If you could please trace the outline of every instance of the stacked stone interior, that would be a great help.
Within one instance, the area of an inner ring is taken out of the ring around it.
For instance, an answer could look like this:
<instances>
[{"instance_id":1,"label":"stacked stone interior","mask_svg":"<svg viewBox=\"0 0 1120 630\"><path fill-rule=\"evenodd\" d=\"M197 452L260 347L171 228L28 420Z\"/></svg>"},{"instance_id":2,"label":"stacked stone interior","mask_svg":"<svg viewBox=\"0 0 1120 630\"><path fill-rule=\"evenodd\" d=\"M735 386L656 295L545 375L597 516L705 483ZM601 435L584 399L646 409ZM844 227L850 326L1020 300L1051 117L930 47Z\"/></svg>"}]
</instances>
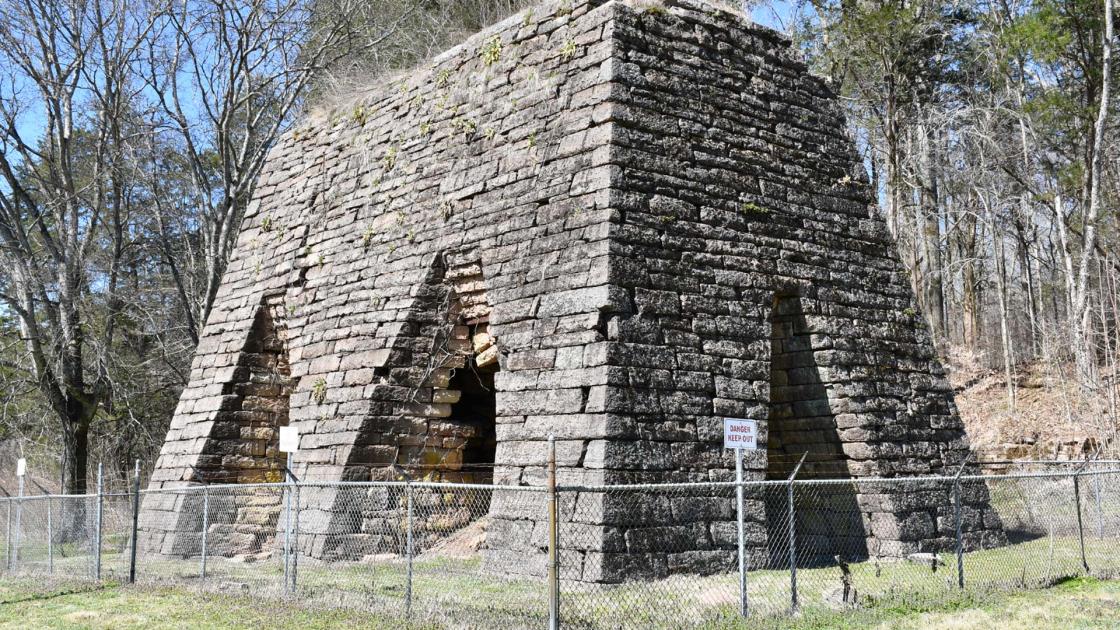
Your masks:
<instances>
[{"instance_id":1,"label":"stacked stone interior","mask_svg":"<svg viewBox=\"0 0 1120 630\"><path fill-rule=\"evenodd\" d=\"M829 397L829 389L822 376L813 345L813 333L808 324L799 295L779 294L774 299L771 313L770 392L769 398L766 479L785 480L795 473L798 479L846 479L851 477ZM852 483L800 488L795 492L796 535L803 541L798 560L804 567L831 562L837 555L850 562L867 558L866 532L857 499L857 489ZM774 488L765 494L767 535L770 566L785 567L789 562L789 512L787 491L783 488Z\"/></svg>"},{"instance_id":2,"label":"stacked stone interior","mask_svg":"<svg viewBox=\"0 0 1120 630\"><path fill-rule=\"evenodd\" d=\"M417 407L416 411L428 416L423 443L415 450L400 449L397 463L417 477L429 481L488 483L492 481L495 449L496 416L495 375L498 371L498 347L489 330L490 311L480 261L456 265L445 273L442 286L434 292L441 303L430 311L436 314L431 327L424 335L430 336L436 346L429 354L433 372L424 381L427 386L418 390L417 399L430 399L432 404Z\"/></svg>"},{"instance_id":3,"label":"stacked stone interior","mask_svg":"<svg viewBox=\"0 0 1120 630\"><path fill-rule=\"evenodd\" d=\"M790 324L791 345L810 343L820 383L800 367L780 368L774 392L815 427L833 419L833 432L775 426L782 439L812 441L814 453L835 455L834 433L851 476L939 474L961 462L969 447L928 336L912 313L913 298L828 86L809 75L781 36L696 0L649 5L597 0L556 0L495 25L417 70L348 104L313 116L277 142L261 175L154 475L153 490L195 482L242 434L229 412L241 410L242 354L261 303L282 303L291 376L288 418L301 434L294 472L304 480L364 481L406 475L448 481L480 480L493 448L493 482L502 485L544 485L548 435L555 435L560 484L728 480L734 461L721 445L723 417L767 419L771 406L772 296L797 295L806 327ZM564 578L603 582L729 569L735 565L735 521L726 493L692 490L673 495L569 491L561 512ZM319 560L357 559L393 550L401 498L389 490L309 486L300 492L302 554ZM489 511L484 567L495 572L538 574L545 572L545 507L542 494L497 492L473 506L440 500L424 506L429 542ZM898 556L944 541L945 525L932 497L909 498L863 492L855 498L868 531L868 554ZM191 505L154 493L144 499L144 547L167 551L191 524ZM753 563L768 563L765 499L755 491L745 506ZM979 545L998 542L999 523L979 491L967 499L973 537ZM748 478L767 477L767 451L747 457ZM820 397L794 400L802 389L827 389L827 411Z\"/></svg>"},{"instance_id":4,"label":"stacked stone interior","mask_svg":"<svg viewBox=\"0 0 1120 630\"><path fill-rule=\"evenodd\" d=\"M269 298L258 308L235 371L226 389L232 392L230 400L218 416L218 426L212 434L213 438L195 468L198 481L209 484L273 484L283 481L286 456L279 449L279 428L288 424L289 399L293 386L287 350L287 335L281 301ZM211 492L208 501L208 552L218 556L236 556L270 551L282 509L282 491L275 487L253 487L239 490ZM192 496L195 517L201 529L201 501Z\"/></svg>"},{"instance_id":5,"label":"stacked stone interior","mask_svg":"<svg viewBox=\"0 0 1120 630\"><path fill-rule=\"evenodd\" d=\"M236 393L242 397L241 410L231 412L239 426L239 445L242 455L231 460L224 458L220 469L211 476L204 471L211 483L260 483L276 483L283 480L286 455L279 450L279 428L288 425L289 398L293 387L286 345L287 341L281 303L276 299L261 305L244 352L244 365L248 368L245 381L236 385ZM256 553L270 548L269 540L274 538L281 509L282 492L272 487L228 497L218 494L212 504L210 535L216 554Z\"/></svg>"}]
</instances>

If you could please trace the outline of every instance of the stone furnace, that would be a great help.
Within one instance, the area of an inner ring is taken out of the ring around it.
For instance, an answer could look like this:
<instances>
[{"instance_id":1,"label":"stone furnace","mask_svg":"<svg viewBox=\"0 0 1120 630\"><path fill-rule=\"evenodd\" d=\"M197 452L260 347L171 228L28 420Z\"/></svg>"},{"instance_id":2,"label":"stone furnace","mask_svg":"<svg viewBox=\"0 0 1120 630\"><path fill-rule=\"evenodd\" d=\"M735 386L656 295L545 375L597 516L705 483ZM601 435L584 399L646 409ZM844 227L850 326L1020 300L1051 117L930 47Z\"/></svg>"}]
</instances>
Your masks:
<instances>
[{"instance_id":1,"label":"stone furnace","mask_svg":"<svg viewBox=\"0 0 1120 630\"><path fill-rule=\"evenodd\" d=\"M561 485L729 480L734 460L721 446L723 418L759 418L767 446L747 459L750 479L785 478L801 453L808 452L804 475L849 477L952 474L970 448L950 391L834 96L825 81L811 75L783 36L696 0L660 3L578 0L541 5L495 25L412 73L378 81L352 101L309 116L274 146L257 184L150 486L280 481L277 427L294 424L302 437L293 472L311 481L413 478L520 485L543 485L547 436L556 435ZM685 489L671 494L572 492L562 507L564 576L602 582L733 568L736 526L727 493ZM949 547L954 523L946 492L901 493L853 484L806 517L804 535L867 557L895 557ZM314 559L352 561L388 545L385 498L327 486L301 490L301 549ZM447 512L459 526L486 517L485 565L505 572L543 573L544 505L499 494ZM210 519L212 553L253 551L277 534L278 494L224 504ZM190 497L154 493L143 502L144 545L153 553L196 554L199 507ZM968 546L1000 542L1000 526L981 487L963 497ZM767 500L756 492L748 498L749 540L759 563L785 530L767 531Z\"/></svg>"}]
</instances>

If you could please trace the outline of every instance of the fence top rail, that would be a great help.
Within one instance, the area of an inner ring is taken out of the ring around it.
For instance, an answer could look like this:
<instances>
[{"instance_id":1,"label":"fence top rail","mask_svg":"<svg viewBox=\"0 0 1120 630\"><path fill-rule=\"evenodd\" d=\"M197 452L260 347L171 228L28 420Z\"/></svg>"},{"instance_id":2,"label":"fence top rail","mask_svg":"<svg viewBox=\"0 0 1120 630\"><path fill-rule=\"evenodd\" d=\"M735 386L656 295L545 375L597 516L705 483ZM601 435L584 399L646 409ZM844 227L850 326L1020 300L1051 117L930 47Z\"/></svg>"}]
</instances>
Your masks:
<instances>
[{"instance_id":1,"label":"fence top rail","mask_svg":"<svg viewBox=\"0 0 1120 630\"><path fill-rule=\"evenodd\" d=\"M179 493L187 493L207 491L220 493L225 491L251 489L276 489L281 490L289 487L308 488L320 487L325 488L385 488L450 489L528 492L545 492L546 488L542 486L527 486L411 481L303 481L294 483L279 482L275 483L219 484L195 484L182 486L140 490L142 494Z\"/></svg>"},{"instance_id":2,"label":"fence top rail","mask_svg":"<svg viewBox=\"0 0 1120 630\"><path fill-rule=\"evenodd\" d=\"M1031 472L990 475L963 475L959 477L943 475L892 477L865 477L810 479L746 480L740 483L733 481L718 481L617 484L557 484L557 492L667 491L676 489L721 488L732 489L738 487L751 488L795 485L804 487L853 484L864 485L885 484L924 484L1029 479L1062 479L1111 475L1120 475L1120 466L1106 469L1092 468L1077 471L1047 472ZM415 481L304 481L292 483L206 484L194 483L182 486L140 490L141 495L211 492L219 493L253 489L318 488L407 488L443 490L473 490L542 493L548 492L544 486L475 484ZM28 494L21 496L0 497L0 502L11 502L53 499L89 499L99 497L96 493L84 494ZM128 497L131 493L102 493L101 497Z\"/></svg>"},{"instance_id":3,"label":"fence top rail","mask_svg":"<svg viewBox=\"0 0 1120 630\"><path fill-rule=\"evenodd\" d=\"M557 491L579 491L598 492L644 490L660 490L710 488L760 487L793 485L806 486L860 484L947 483L953 483L958 479L954 476L932 475L930 476L884 477L861 477L818 479L772 480L747 480L740 483L735 481L626 484L588 485L557 485ZM961 475L959 481L983 481L1040 478L1067 479L1074 476L1116 475L1120 473L1120 467L1115 469L1056 472L1022 473L995 475Z\"/></svg>"},{"instance_id":4,"label":"fence top rail","mask_svg":"<svg viewBox=\"0 0 1120 630\"><path fill-rule=\"evenodd\" d=\"M52 499L89 499L99 497L95 492L88 494L26 494L22 496L12 496L0 497L0 501L19 501L24 500L26 501ZM107 494L103 496L111 496Z\"/></svg>"},{"instance_id":5,"label":"fence top rail","mask_svg":"<svg viewBox=\"0 0 1120 630\"><path fill-rule=\"evenodd\" d=\"M978 460L973 463L980 464L998 464L1003 465L1008 464L1033 466L1064 465L1120 464L1120 460L1112 459L1092 459L1088 460L1080 459L1040 460L1012 459L1014 460Z\"/></svg>"}]
</instances>

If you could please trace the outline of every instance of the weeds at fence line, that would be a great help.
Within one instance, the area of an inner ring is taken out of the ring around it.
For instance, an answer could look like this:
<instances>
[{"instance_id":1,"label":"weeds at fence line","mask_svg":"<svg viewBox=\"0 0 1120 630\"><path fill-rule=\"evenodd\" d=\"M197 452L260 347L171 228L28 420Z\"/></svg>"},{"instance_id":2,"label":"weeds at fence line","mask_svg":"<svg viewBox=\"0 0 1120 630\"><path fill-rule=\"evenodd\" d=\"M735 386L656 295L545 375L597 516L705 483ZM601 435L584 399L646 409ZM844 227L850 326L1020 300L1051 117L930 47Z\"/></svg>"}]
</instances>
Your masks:
<instances>
[{"instance_id":1,"label":"weeds at fence line","mask_svg":"<svg viewBox=\"0 0 1120 630\"><path fill-rule=\"evenodd\" d=\"M745 612L754 620L779 619L794 610L806 616L939 604L995 591L1047 586L1073 576L1118 577L1120 569L1120 467L1084 464L1066 470L999 475L964 475L899 479L792 479L779 481L593 486L560 485L526 486L408 482L327 483L292 479L276 484L214 485L143 491L137 482L129 492L3 498L5 574L128 581L288 599L309 605L367 609L435 626L520 628L727 627L742 626ZM886 525L869 517L860 502L897 496L938 497L944 502L935 517L910 523L932 546L896 558L876 553L870 533ZM600 580L589 575L592 557L625 553L624 569ZM588 525L637 516L665 521L616 535L611 529ZM1003 538L995 543L981 536L981 519L998 517ZM975 513L963 499L982 491L990 498L991 515Z\"/></svg>"}]
</instances>

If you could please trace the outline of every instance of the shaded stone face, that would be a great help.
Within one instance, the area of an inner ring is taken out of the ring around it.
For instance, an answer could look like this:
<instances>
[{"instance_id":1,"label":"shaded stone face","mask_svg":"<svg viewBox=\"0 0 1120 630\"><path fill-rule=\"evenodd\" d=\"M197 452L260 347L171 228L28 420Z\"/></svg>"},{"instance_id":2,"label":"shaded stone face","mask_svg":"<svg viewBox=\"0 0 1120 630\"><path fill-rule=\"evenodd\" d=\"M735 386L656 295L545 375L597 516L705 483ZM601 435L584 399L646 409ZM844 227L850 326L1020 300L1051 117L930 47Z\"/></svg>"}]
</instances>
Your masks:
<instances>
[{"instance_id":1,"label":"shaded stone face","mask_svg":"<svg viewBox=\"0 0 1120 630\"><path fill-rule=\"evenodd\" d=\"M732 475L733 459L721 444L723 417L759 418L768 446L747 457L748 478L784 478L804 452L807 476L891 476L951 473L969 448L940 367L834 99L824 82L811 76L780 35L693 0L651 7L587 0L545 4L494 26L418 70L346 105L310 117L279 141L262 173L152 480L153 489L200 481L242 481L274 474L274 429L285 423L298 427L301 439L294 466L299 478L319 481L412 478L543 485L547 436L556 435L560 484L724 481ZM697 489L672 496L573 492L562 507L565 577L592 582L724 570L734 565L734 517L725 498ZM868 556L901 555L945 546L948 498L935 492L906 502L886 491L859 492L852 486L806 507L806 534ZM313 513L299 542L312 556L340 560L378 553L377 524L399 513L398 500L316 487L300 492L300 507ZM544 504L495 498L487 505L432 506L448 523L488 516L486 567L511 573L542 571ZM178 534L190 506L156 496L145 502L142 525L150 550L182 554L193 542ZM748 497L748 538L762 563L771 507L763 496ZM971 540L1000 536L984 491L968 495ZM261 499L255 523L267 534L279 508ZM819 517L840 505L852 516L838 526Z\"/></svg>"}]
</instances>

